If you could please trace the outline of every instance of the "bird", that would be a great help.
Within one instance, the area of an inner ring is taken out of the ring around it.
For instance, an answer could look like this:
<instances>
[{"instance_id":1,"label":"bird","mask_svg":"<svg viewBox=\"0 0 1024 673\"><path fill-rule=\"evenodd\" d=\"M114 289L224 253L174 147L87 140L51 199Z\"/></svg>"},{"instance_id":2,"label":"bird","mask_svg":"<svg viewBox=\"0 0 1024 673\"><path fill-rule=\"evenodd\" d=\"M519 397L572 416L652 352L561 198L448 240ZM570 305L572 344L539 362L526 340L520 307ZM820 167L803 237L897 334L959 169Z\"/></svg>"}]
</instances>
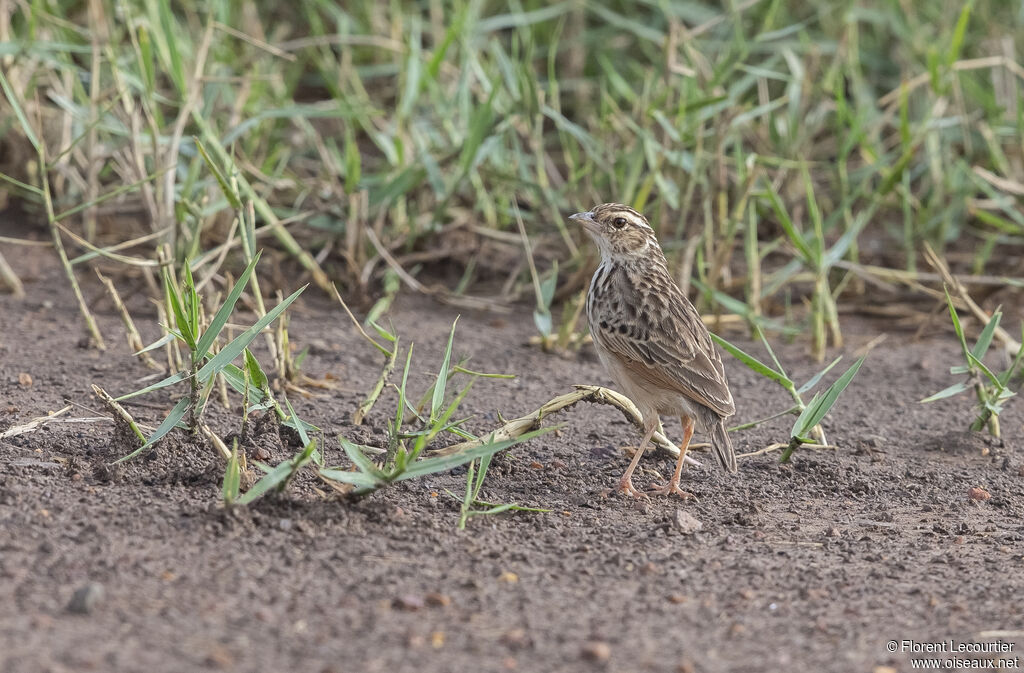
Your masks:
<instances>
[{"instance_id":1,"label":"bird","mask_svg":"<svg viewBox=\"0 0 1024 673\"><path fill-rule=\"evenodd\" d=\"M591 335L600 360L620 390L636 404L643 420L644 436L618 486L618 491L637 497L647 496L633 486L632 475L664 413L681 418L683 435L673 477L665 484L655 484L650 493L694 497L679 487L682 466L695 428L709 434L716 461L729 473L737 472L735 453L724 422L736 411L721 358L697 310L674 281L652 226L643 214L621 203L606 203L570 216L597 245L602 259L591 281L586 300L586 312Z\"/></svg>"}]
</instances>

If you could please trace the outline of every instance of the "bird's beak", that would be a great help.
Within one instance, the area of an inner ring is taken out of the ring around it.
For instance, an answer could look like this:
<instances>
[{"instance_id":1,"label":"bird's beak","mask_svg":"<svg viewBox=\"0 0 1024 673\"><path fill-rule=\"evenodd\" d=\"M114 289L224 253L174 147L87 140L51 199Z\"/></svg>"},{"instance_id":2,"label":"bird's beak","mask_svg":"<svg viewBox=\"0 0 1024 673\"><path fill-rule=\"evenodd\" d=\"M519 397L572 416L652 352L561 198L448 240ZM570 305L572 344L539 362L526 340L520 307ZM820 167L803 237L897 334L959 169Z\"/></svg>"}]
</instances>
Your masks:
<instances>
[{"instance_id":1,"label":"bird's beak","mask_svg":"<svg viewBox=\"0 0 1024 673\"><path fill-rule=\"evenodd\" d=\"M596 232L598 228L597 224L591 212L587 211L588 212L581 212L570 215L568 219L573 220L581 224L588 231Z\"/></svg>"}]
</instances>

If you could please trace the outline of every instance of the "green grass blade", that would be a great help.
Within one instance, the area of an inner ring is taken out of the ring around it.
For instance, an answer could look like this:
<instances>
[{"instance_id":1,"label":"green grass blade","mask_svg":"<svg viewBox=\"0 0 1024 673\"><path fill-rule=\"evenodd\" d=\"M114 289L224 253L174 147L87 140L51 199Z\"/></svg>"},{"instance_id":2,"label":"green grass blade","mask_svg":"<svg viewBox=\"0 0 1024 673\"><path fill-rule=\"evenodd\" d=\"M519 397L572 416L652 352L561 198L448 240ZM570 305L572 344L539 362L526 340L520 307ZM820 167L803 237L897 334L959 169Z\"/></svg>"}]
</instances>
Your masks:
<instances>
[{"instance_id":1,"label":"green grass blade","mask_svg":"<svg viewBox=\"0 0 1024 673\"><path fill-rule=\"evenodd\" d=\"M243 352L246 369L252 386L261 393L269 386L269 379L256 358L247 347ZM304 439L303 441L304 445L308 440Z\"/></svg>"},{"instance_id":2,"label":"green grass blade","mask_svg":"<svg viewBox=\"0 0 1024 673\"><path fill-rule=\"evenodd\" d=\"M860 358L822 394L817 394L803 411L794 424L791 435L795 437L805 437L819 423L832 408L839 397L856 375L867 356L866 355Z\"/></svg>"},{"instance_id":3,"label":"green grass blade","mask_svg":"<svg viewBox=\"0 0 1024 673\"><path fill-rule=\"evenodd\" d=\"M434 385L431 403L431 410L430 417L431 421L435 420L444 402L444 398L448 379L451 356L458 317L456 317L452 324L443 359L437 378Z\"/></svg>"},{"instance_id":4,"label":"green grass blade","mask_svg":"<svg viewBox=\"0 0 1024 673\"><path fill-rule=\"evenodd\" d=\"M157 390L167 387L188 379L188 372L179 372L168 377L156 383L139 390L114 398L119 402L129 399Z\"/></svg>"},{"instance_id":5,"label":"green grass blade","mask_svg":"<svg viewBox=\"0 0 1024 673\"><path fill-rule=\"evenodd\" d=\"M314 431L319 432L319 428L303 421L298 417L289 399L285 395L285 403L289 412L289 416L282 423L283 426L295 429L306 446L312 445L311 458L320 468L324 463L324 459L321 451L317 449L317 442L309 437L309 431Z\"/></svg>"},{"instance_id":6,"label":"green grass blade","mask_svg":"<svg viewBox=\"0 0 1024 673\"><path fill-rule=\"evenodd\" d=\"M0 70L0 85L12 109L13 109L22 131L33 147L38 152L40 149L40 142L28 120L7 79L2 70Z\"/></svg>"},{"instance_id":7,"label":"green grass blade","mask_svg":"<svg viewBox=\"0 0 1024 673\"><path fill-rule=\"evenodd\" d=\"M771 368L753 356L715 334L711 333L711 338L720 346L756 373L764 377L784 385L786 384L793 385L793 382L785 375Z\"/></svg>"},{"instance_id":8,"label":"green grass blade","mask_svg":"<svg viewBox=\"0 0 1024 673\"><path fill-rule=\"evenodd\" d=\"M485 444L454 455L433 457L413 462L395 481L401 481L447 471L475 459L493 455L501 451L551 431L560 426L553 426L527 433L517 438L494 443Z\"/></svg>"},{"instance_id":9,"label":"green grass blade","mask_svg":"<svg viewBox=\"0 0 1024 673\"><path fill-rule=\"evenodd\" d=\"M173 333L168 333L156 341L133 354L136 356L159 348L174 340L176 338L180 338L180 335Z\"/></svg>"},{"instance_id":10,"label":"green grass blade","mask_svg":"<svg viewBox=\"0 0 1024 673\"><path fill-rule=\"evenodd\" d=\"M350 484L360 489L371 490L378 488L384 483L363 472L356 472L333 468L323 468L318 470L318 474L327 480Z\"/></svg>"},{"instance_id":11,"label":"green grass blade","mask_svg":"<svg viewBox=\"0 0 1024 673\"><path fill-rule=\"evenodd\" d=\"M289 413L289 419L295 421L294 426L304 445L308 445L311 441L303 423L299 422L297 415L289 399L285 396L284 401Z\"/></svg>"},{"instance_id":12,"label":"green grass blade","mask_svg":"<svg viewBox=\"0 0 1024 673\"><path fill-rule=\"evenodd\" d=\"M214 163L202 142L197 137L193 136L193 140L202 157L216 180L222 193L225 197L232 208L237 211L242 210L243 206L238 194L231 187L227 179L218 166Z\"/></svg>"},{"instance_id":13,"label":"green grass blade","mask_svg":"<svg viewBox=\"0 0 1024 673\"><path fill-rule=\"evenodd\" d=\"M812 266L815 264L816 256L801 232L797 229L775 189L770 184L767 193L769 200L779 222L790 241L798 251L805 263Z\"/></svg>"},{"instance_id":14,"label":"green grass blade","mask_svg":"<svg viewBox=\"0 0 1024 673\"><path fill-rule=\"evenodd\" d=\"M843 358L839 356L823 369L816 374L802 386L797 389L797 393L802 394L813 388L822 378L825 375Z\"/></svg>"},{"instance_id":15,"label":"green grass blade","mask_svg":"<svg viewBox=\"0 0 1024 673\"><path fill-rule=\"evenodd\" d=\"M238 445L237 440L233 443L231 454L226 470L222 486L222 496L225 504L230 505L238 498L240 486L240 467L238 457Z\"/></svg>"},{"instance_id":16,"label":"green grass blade","mask_svg":"<svg viewBox=\"0 0 1024 673\"><path fill-rule=\"evenodd\" d=\"M301 452L291 459L284 461L275 467L240 497L235 501L239 505L246 505L263 496L272 489L283 489L294 475L311 460L312 455L316 450L316 444L313 440Z\"/></svg>"},{"instance_id":17,"label":"green grass blade","mask_svg":"<svg viewBox=\"0 0 1024 673\"><path fill-rule=\"evenodd\" d=\"M994 333L1000 322L1002 314L998 308L993 314L981 333L974 347L971 351L975 358L982 359L989 349Z\"/></svg>"},{"instance_id":18,"label":"green grass blade","mask_svg":"<svg viewBox=\"0 0 1024 673\"><path fill-rule=\"evenodd\" d=\"M998 387L1001 387L1001 382L998 376L986 365L972 353L968 351L967 356L968 360L973 367L980 371L992 383Z\"/></svg>"},{"instance_id":19,"label":"green grass blade","mask_svg":"<svg viewBox=\"0 0 1024 673\"><path fill-rule=\"evenodd\" d=\"M245 374L242 369L233 364L227 364L220 372L231 387L239 393L244 395L246 390L245 378ZM256 387L252 381L250 373L250 382L249 391L250 401L254 400L258 402L262 401L266 396L264 391Z\"/></svg>"},{"instance_id":20,"label":"green grass blade","mask_svg":"<svg viewBox=\"0 0 1024 673\"><path fill-rule=\"evenodd\" d=\"M1009 368L1002 373L999 377L1002 386L1006 386L1024 362L1024 322L1022 322L1022 344L1014 358Z\"/></svg>"},{"instance_id":21,"label":"green grass blade","mask_svg":"<svg viewBox=\"0 0 1024 673\"><path fill-rule=\"evenodd\" d=\"M478 464L477 476L473 482L472 496L470 504L477 501L488 471L493 455L493 454L480 457ZM474 463L471 463L471 468Z\"/></svg>"},{"instance_id":22,"label":"green grass blade","mask_svg":"<svg viewBox=\"0 0 1024 673\"><path fill-rule=\"evenodd\" d=\"M175 318L175 322L182 339L191 351L195 351L195 336L192 330L191 319L191 310L185 304L182 297L181 290L174 285L169 272L165 269L164 274L167 291L167 295L170 305L171 312Z\"/></svg>"},{"instance_id":23,"label":"green grass blade","mask_svg":"<svg viewBox=\"0 0 1024 673\"><path fill-rule=\"evenodd\" d=\"M757 326L756 331L757 335L777 368L777 371L783 374L789 380L788 376L785 372L785 370L768 341L763 330Z\"/></svg>"},{"instance_id":24,"label":"green grass blade","mask_svg":"<svg viewBox=\"0 0 1024 673\"><path fill-rule=\"evenodd\" d=\"M957 337L959 341L966 360L969 360L970 353L959 318L951 297L948 291L948 288L944 288L948 308L953 326Z\"/></svg>"},{"instance_id":25,"label":"green grass blade","mask_svg":"<svg viewBox=\"0 0 1024 673\"><path fill-rule=\"evenodd\" d=\"M196 351L204 358L211 346L224 327L244 289L262 253L260 250L252 259L237 280L226 298L211 321L207 329L202 335L196 345Z\"/></svg>"},{"instance_id":26,"label":"green grass blade","mask_svg":"<svg viewBox=\"0 0 1024 673\"><path fill-rule=\"evenodd\" d=\"M963 382L958 382L941 391L921 400L920 403L928 403L947 398L967 391L971 389L969 385Z\"/></svg>"},{"instance_id":27,"label":"green grass blade","mask_svg":"<svg viewBox=\"0 0 1024 673\"><path fill-rule=\"evenodd\" d=\"M399 398L395 413L394 428L395 437L393 438L393 442L397 447L398 436L401 432L401 428L404 421L404 414L407 402L407 397L406 393L408 376L411 364L414 344L410 344L404 368L400 387L398 388Z\"/></svg>"},{"instance_id":28,"label":"green grass blade","mask_svg":"<svg viewBox=\"0 0 1024 673\"><path fill-rule=\"evenodd\" d=\"M270 311L266 315L237 337L206 363L197 373L198 381L204 382L241 354L242 352L261 331L278 317L302 292L308 286L304 286L297 290Z\"/></svg>"},{"instance_id":29,"label":"green grass blade","mask_svg":"<svg viewBox=\"0 0 1024 673\"><path fill-rule=\"evenodd\" d=\"M347 456L358 469L363 473L374 478L378 483L385 483L388 479L388 475L371 461L362 451L359 446L351 442L343 437L339 436L338 438L341 445Z\"/></svg>"},{"instance_id":30,"label":"green grass blade","mask_svg":"<svg viewBox=\"0 0 1024 673\"><path fill-rule=\"evenodd\" d=\"M186 91L186 77L177 40L177 33L173 14L169 0L158 0L159 24L170 61L169 73L180 95L184 95Z\"/></svg>"},{"instance_id":31,"label":"green grass blade","mask_svg":"<svg viewBox=\"0 0 1024 673\"><path fill-rule=\"evenodd\" d=\"M170 432L173 428L177 426L187 411L189 402L189 397L183 397L175 405L163 421L143 445L129 454L115 461L115 463L119 463L129 460L133 458L146 449L152 446Z\"/></svg>"},{"instance_id":32,"label":"green grass blade","mask_svg":"<svg viewBox=\"0 0 1024 673\"><path fill-rule=\"evenodd\" d=\"M950 66L959 59L969 21L973 1L969 1L964 3L956 24L954 30L946 56L947 66Z\"/></svg>"}]
</instances>

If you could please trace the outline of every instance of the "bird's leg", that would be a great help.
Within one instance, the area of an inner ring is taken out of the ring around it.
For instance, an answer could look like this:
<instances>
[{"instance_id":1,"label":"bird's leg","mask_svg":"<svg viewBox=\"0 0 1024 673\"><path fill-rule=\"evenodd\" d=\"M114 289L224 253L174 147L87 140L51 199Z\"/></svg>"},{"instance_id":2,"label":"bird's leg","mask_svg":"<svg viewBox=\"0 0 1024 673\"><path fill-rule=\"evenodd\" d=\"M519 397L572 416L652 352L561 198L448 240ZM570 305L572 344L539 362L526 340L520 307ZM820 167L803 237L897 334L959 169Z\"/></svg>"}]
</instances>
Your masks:
<instances>
[{"instance_id":1,"label":"bird's leg","mask_svg":"<svg viewBox=\"0 0 1024 673\"><path fill-rule=\"evenodd\" d=\"M679 484L682 468L684 464L688 447L694 431L694 420L688 416L682 416L681 420L684 432L683 439L680 445L680 453L676 465L674 473L668 484L664 485L655 485L651 492L664 495L677 494L686 499L694 497L693 495L680 489Z\"/></svg>"},{"instance_id":2,"label":"bird's leg","mask_svg":"<svg viewBox=\"0 0 1024 673\"><path fill-rule=\"evenodd\" d=\"M632 459L625 473L619 482L618 491L626 493L636 498L647 497L643 492L637 490L632 484L631 477L647 447L659 422L653 419L649 422L645 416L644 422L645 424L645 434L638 448L633 455Z\"/></svg>"}]
</instances>

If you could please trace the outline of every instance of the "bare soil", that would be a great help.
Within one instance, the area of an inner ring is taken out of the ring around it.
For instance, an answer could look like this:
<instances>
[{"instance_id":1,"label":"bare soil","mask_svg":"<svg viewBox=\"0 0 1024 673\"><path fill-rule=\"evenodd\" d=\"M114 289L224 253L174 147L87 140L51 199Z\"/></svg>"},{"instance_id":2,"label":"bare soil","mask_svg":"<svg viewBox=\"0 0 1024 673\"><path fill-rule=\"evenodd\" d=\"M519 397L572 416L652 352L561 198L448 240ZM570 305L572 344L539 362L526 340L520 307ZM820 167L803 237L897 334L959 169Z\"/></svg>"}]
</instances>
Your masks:
<instances>
[{"instance_id":1,"label":"bare soil","mask_svg":"<svg viewBox=\"0 0 1024 673\"><path fill-rule=\"evenodd\" d=\"M403 483L358 501L336 497L310 474L303 474L284 494L229 512L218 501L223 466L210 447L172 440L121 468L109 464L130 448L111 423L55 423L0 444L0 671L402 671L902 671L911 669L911 654L887 650L888 641L1003 641L1018 656L1024 648L1024 405L1012 400L1003 417L1003 442L967 431L971 403L964 397L923 406L918 400L950 384L958 349L947 334L918 340L895 325L845 318L849 354L888 331L825 426L837 449L797 451L791 464L779 465L777 452L742 458L738 475L727 476L698 451L704 466L685 471L685 486L698 501L662 497L639 501L609 494L639 437L611 407L581 406L562 416L563 429L498 457L484 488L484 499L548 508L553 511L474 518L466 531L456 530L459 503L444 491L463 492L466 470ZM79 417L103 415L90 383L119 395L150 373L129 354L118 318L97 285L81 274L109 346L107 353L81 347L84 334L67 282L46 250L6 255L26 282L27 298L0 297L0 432L73 402ZM462 311L455 348L476 369L517 373L515 381L478 380L464 406L477 432L532 410L576 383L610 383L590 349L569 360L526 345L534 329L528 313L499 317ZM362 428L348 421L382 364L334 305L311 290L294 307L290 334L299 347L311 348L304 370L313 378L332 377L335 388L308 399L292 395L301 416L324 429L328 462L345 462L334 436L379 443L396 396L387 391ZM400 335L416 342L413 390L422 391L436 368L455 312L421 297L403 295L391 315ZM741 423L786 408L786 396L732 360L728 369ZM738 452L752 452L786 437L793 417L787 418L735 435ZM268 423L250 442L277 462L297 450ZM815 371L800 341L778 349L795 376L806 378ZM141 420L155 425L171 404L156 394L128 407ZM671 457L651 454L642 461L641 485L671 471ZM140 295L131 304L146 338L155 336L155 314ZM225 434L237 431L237 416L214 410L214 426ZM983 489L989 500L971 499L971 489Z\"/></svg>"}]
</instances>

